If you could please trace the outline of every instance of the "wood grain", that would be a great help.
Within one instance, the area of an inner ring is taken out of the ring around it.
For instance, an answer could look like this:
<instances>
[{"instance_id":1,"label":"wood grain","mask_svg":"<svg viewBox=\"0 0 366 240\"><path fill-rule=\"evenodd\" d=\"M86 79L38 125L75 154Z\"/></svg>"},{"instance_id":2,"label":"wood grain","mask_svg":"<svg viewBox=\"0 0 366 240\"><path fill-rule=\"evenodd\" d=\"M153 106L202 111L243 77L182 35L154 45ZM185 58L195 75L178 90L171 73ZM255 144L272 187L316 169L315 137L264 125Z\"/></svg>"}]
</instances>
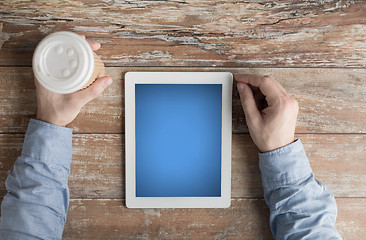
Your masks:
<instances>
[{"instance_id":1,"label":"wood grain","mask_svg":"<svg viewBox=\"0 0 366 240\"><path fill-rule=\"evenodd\" d=\"M71 198L78 199L84 198L93 199L124 198L125 171L124 166L124 135L118 134L76 134L73 140L73 158L69 183ZM366 179L366 164L364 156L366 149L366 135L340 135L306 134L298 136L303 142L316 178L326 184L336 197L366 197L365 183ZM232 157L232 198L263 198L263 193L258 165L257 149L247 133L233 136ZM4 197L5 191L4 182L16 158L20 154L23 138L22 134L1 134L0 139L0 197Z\"/></svg>"},{"instance_id":2,"label":"wood grain","mask_svg":"<svg viewBox=\"0 0 366 240\"><path fill-rule=\"evenodd\" d=\"M272 239L268 224L269 213L264 201L258 166L257 150L250 138L236 87L233 92L232 202L232 206L227 209L126 209L124 201L124 74L128 71L228 71L235 74L246 73L261 75L272 74L299 101L300 109L296 131L297 135L303 142L316 178L326 184L336 197L339 212L336 226L344 239L363 239L366 234L366 192L365 188L366 176L366 98L366 4L364 0L295 1L291 0L275 1L262 0L250 1L227 0L223 1L201 0L158 1L142 0L112 0L38 1L2 0L0 7L0 198L5 195L5 180L15 160L21 151L24 134L30 117L34 117L36 112L36 102L31 65L31 60L35 47L44 36L57 31L73 31L103 44L98 53L107 66L107 74L113 77L114 83L99 97L86 105L70 127L74 128L73 146L74 151L69 180L71 202L63 239Z\"/></svg>"},{"instance_id":3,"label":"wood grain","mask_svg":"<svg viewBox=\"0 0 366 240\"><path fill-rule=\"evenodd\" d=\"M151 240L172 239L272 239L268 224L269 212L263 201L264 200L233 200L231 208L225 209L127 209L123 200L119 199L113 200L71 200L68 218L63 235L63 239L147 239Z\"/></svg>"},{"instance_id":4,"label":"wood grain","mask_svg":"<svg viewBox=\"0 0 366 240\"><path fill-rule=\"evenodd\" d=\"M25 132L30 117L35 118L37 106L35 88L33 80L33 74L31 68L11 67L13 68L0 68L0 120L0 132ZM113 68L108 70L108 74L116 80L111 87L102 95L95 100L86 105L79 116L70 127L73 127L75 132L97 132L101 133L106 132L121 132L123 119L122 112L123 108L122 103L122 71L116 71Z\"/></svg>"},{"instance_id":5,"label":"wood grain","mask_svg":"<svg viewBox=\"0 0 366 240\"><path fill-rule=\"evenodd\" d=\"M338 208L338 215L336 224L336 228L344 239L350 239L348 240L357 239L363 239L366 234L366 217L365 219L366 211L366 198L338 198L336 200Z\"/></svg>"},{"instance_id":6,"label":"wood grain","mask_svg":"<svg viewBox=\"0 0 366 240\"><path fill-rule=\"evenodd\" d=\"M30 66L33 52L38 42L49 33L66 30L84 34L91 39L100 41L103 45L99 53L108 66L235 66L318 67L365 67L366 49L364 42L366 35L366 3L362 0L296 1L289 0L279 1L238 1L234 0L224 1L191 0L179 1L126 1L100 0L88 1L84 0L68 1L35 1L5 0L0 2L0 66L24 65Z\"/></svg>"},{"instance_id":7,"label":"wood grain","mask_svg":"<svg viewBox=\"0 0 366 240\"><path fill-rule=\"evenodd\" d=\"M366 95L366 69L313 69L273 68L269 69L261 68L182 68L134 68L108 67L106 73L114 78L114 83L99 97L86 105L70 127L74 128L74 132L89 133L124 133L124 98L123 94L124 74L128 71L228 71L235 74L246 73L261 75L273 74L286 89L299 100L300 110L296 132L301 133L366 133L366 98L362 97ZM17 132L25 132L30 117L34 117L36 112L36 100L31 68L11 67L0 67L0 133ZM233 133L248 133L245 119L236 87L233 89Z\"/></svg>"},{"instance_id":8,"label":"wood grain","mask_svg":"<svg viewBox=\"0 0 366 240\"><path fill-rule=\"evenodd\" d=\"M273 239L269 227L269 212L263 200L241 199L232 200L231 208L225 209L136 209L127 209L123 200L119 199L109 200L99 199L101 200L71 200L68 218L62 239L160 239L257 239ZM364 217L366 213L366 199L361 199L337 198L337 202L339 214L337 220L336 227L344 240L363 239L366 233L366 221Z\"/></svg>"}]
</instances>

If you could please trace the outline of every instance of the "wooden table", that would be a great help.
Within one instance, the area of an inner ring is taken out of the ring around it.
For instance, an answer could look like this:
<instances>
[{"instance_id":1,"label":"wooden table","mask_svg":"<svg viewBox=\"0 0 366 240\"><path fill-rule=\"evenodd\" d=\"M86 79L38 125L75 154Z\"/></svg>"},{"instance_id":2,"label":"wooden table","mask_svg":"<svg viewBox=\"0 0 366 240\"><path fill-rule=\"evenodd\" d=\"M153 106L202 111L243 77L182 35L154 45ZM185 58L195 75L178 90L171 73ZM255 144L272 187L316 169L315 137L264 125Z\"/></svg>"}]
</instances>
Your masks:
<instances>
[{"instance_id":1,"label":"wooden table","mask_svg":"<svg viewBox=\"0 0 366 240\"><path fill-rule=\"evenodd\" d=\"M75 134L73 140L74 152L69 181L71 198L69 211L63 239L272 239L268 224L269 212L264 202L258 166L257 149L250 139L236 88L233 92L232 202L229 209L157 209L133 210L125 208L124 193L124 109L123 84L125 71L228 71L236 73L272 74L291 93L299 100L300 108L296 133L303 142L316 178L326 184L336 197L339 213L336 226L344 239L363 239L366 234L366 55L366 2L361 0L299 1L263 1L205 0L157 1L117 0L35 1L3 0L0 4L0 189L1 198L5 195L4 181L21 150L25 131L30 117L34 117L36 110L35 88L32 80L31 57L37 43L49 33L64 30L74 31L102 43L102 47L98 52L107 66L107 73L113 77L114 83L103 95L86 106L72 125Z\"/></svg>"}]
</instances>

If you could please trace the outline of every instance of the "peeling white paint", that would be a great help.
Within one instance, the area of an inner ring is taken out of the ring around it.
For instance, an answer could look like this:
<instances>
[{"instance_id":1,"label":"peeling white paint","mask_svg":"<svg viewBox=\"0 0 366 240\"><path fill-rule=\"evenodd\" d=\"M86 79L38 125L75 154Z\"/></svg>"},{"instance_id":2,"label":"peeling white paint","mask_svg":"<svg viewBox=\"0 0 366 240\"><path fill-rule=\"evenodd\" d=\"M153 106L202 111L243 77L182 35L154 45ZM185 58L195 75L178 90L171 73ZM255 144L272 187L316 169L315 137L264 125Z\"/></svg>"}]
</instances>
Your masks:
<instances>
[{"instance_id":1,"label":"peeling white paint","mask_svg":"<svg viewBox=\"0 0 366 240\"><path fill-rule=\"evenodd\" d=\"M23 36L24 34L23 32L13 33L11 33L3 32L3 23L0 23L0 50L2 46L2 45L6 42L10 40L11 38Z\"/></svg>"},{"instance_id":2,"label":"peeling white paint","mask_svg":"<svg viewBox=\"0 0 366 240\"><path fill-rule=\"evenodd\" d=\"M145 215L151 216L155 216L159 218L161 215L160 211L159 210L151 209L145 209L143 210Z\"/></svg>"},{"instance_id":3,"label":"peeling white paint","mask_svg":"<svg viewBox=\"0 0 366 240\"><path fill-rule=\"evenodd\" d=\"M55 26L53 25L39 25L38 28L39 31L45 34L47 34L53 30Z\"/></svg>"},{"instance_id":4,"label":"peeling white paint","mask_svg":"<svg viewBox=\"0 0 366 240\"><path fill-rule=\"evenodd\" d=\"M146 52L143 53L138 55L137 57L143 58L143 59L160 58L170 58L173 56L170 53L165 51L166 52L155 50Z\"/></svg>"}]
</instances>

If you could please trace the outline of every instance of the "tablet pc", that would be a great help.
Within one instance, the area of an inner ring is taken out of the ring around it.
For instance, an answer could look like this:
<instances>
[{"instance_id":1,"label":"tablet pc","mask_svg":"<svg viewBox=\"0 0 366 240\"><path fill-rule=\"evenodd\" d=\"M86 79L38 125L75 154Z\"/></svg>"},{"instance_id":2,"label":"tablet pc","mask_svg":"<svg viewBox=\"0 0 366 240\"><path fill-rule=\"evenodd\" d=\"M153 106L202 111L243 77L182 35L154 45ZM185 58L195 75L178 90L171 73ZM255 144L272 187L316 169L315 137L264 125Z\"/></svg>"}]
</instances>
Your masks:
<instances>
[{"instance_id":1,"label":"tablet pc","mask_svg":"<svg viewBox=\"0 0 366 240\"><path fill-rule=\"evenodd\" d=\"M126 206L130 208L225 208L231 205L231 149L232 127L232 93L233 75L228 72L127 72L125 76L125 134Z\"/></svg>"}]
</instances>

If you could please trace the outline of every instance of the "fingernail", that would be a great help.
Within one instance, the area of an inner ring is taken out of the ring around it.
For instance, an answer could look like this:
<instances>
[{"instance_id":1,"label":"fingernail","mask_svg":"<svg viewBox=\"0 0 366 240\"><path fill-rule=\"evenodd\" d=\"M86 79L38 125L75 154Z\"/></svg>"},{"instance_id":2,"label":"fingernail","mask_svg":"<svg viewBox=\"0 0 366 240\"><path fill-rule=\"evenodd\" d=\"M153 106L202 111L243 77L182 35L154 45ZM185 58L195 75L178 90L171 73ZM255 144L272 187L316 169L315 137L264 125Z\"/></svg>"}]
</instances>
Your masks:
<instances>
[{"instance_id":1,"label":"fingernail","mask_svg":"<svg viewBox=\"0 0 366 240\"><path fill-rule=\"evenodd\" d=\"M109 79L104 80L103 85L106 87L110 85L113 81L111 78L107 78Z\"/></svg>"},{"instance_id":2,"label":"fingernail","mask_svg":"<svg viewBox=\"0 0 366 240\"><path fill-rule=\"evenodd\" d=\"M101 46L101 45L98 41L97 43L97 47L100 48Z\"/></svg>"},{"instance_id":3,"label":"fingernail","mask_svg":"<svg viewBox=\"0 0 366 240\"><path fill-rule=\"evenodd\" d=\"M239 92L241 92L243 90L244 86L242 83L238 83L237 86Z\"/></svg>"}]
</instances>

